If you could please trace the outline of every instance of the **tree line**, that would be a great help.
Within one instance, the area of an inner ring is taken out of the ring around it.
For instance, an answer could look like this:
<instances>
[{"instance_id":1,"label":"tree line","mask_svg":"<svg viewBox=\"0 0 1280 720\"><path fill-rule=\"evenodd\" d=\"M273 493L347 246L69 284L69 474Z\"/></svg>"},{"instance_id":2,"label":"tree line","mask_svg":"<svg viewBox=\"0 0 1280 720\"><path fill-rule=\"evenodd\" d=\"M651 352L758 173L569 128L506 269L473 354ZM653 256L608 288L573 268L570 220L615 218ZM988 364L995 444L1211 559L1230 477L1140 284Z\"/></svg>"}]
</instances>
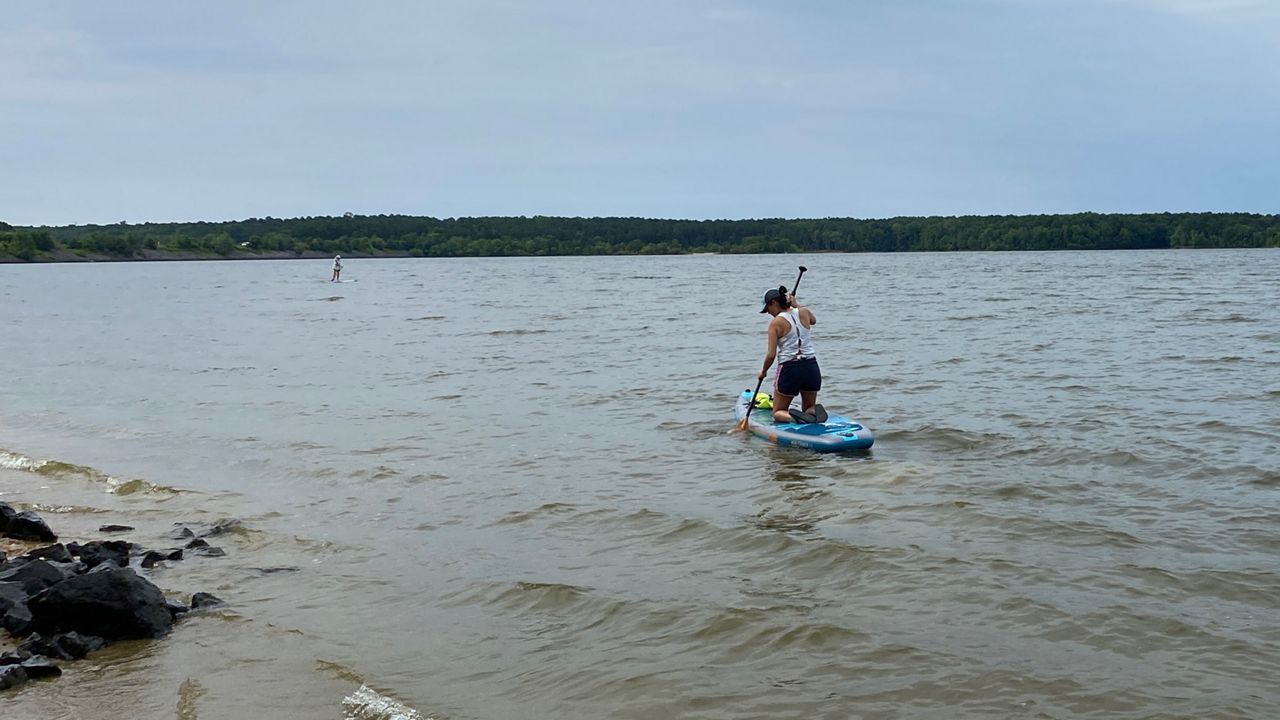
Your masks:
<instances>
[{"instance_id":1,"label":"tree line","mask_svg":"<svg viewBox=\"0 0 1280 720\"><path fill-rule=\"evenodd\" d=\"M347 215L288 219L254 218L240 221L15 227L0 223L0 256L32 261L93 256L122 259L180 254L215 257L267 254L274 256L332 254L434 257L718 253L984 251L1280 247L1280 216L1238 213L1080 214L1003 216L717 220L672 220L637 218L523 217L440 218L398 215Z\"/></svg>"}]
</instances>

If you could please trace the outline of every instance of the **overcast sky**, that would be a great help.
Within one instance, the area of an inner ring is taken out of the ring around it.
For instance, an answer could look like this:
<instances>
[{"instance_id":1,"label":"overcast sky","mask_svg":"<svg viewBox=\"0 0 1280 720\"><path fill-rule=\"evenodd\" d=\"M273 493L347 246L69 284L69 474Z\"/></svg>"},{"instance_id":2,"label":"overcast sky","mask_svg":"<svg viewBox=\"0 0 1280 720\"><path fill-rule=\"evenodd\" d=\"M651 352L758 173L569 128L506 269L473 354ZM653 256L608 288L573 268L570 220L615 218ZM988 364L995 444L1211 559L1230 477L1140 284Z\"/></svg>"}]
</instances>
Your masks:
<instances>
[{"instance_id":1,"label":"overcast sky","mask_svg":"<svg viewBox=\"0 0 1280 720\"><path fill-rule=\"evenodd\" d=\"M543 215L721 218L1196 211L1280 212L1280 1L1271 0L796 0L789 2L710 0L432 0L159 2L62 0L7 4L0 25L0 219L14 224L102 223L392 213L436 216Z\"/></svg>"}]
</instances>

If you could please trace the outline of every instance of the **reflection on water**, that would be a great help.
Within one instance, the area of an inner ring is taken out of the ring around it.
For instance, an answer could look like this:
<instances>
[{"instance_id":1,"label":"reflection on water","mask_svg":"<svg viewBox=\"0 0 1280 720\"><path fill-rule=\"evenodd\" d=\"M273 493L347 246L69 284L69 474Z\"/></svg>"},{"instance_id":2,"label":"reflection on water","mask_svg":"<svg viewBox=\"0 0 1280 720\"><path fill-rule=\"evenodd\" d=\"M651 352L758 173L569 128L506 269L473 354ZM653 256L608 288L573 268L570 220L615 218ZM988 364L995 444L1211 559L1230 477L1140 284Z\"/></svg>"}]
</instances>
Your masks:
<instances>
[{"instance_id":1,"label":"reflection on water","mask_svg":"<svg viewBox=\"0 0 1280 720\"><path fill-rule=\"evenodd\" d=\"M1274 251L1161 252L350 261L351 282L335 301L324 261L0 267L0 317L22 351L0 353L0 499L39 509L65 540L93 540L104 523L133 525L126 540L163 548L175 523L209 526L233 518L241 528L218 539L227 555L164 563L151 577L174 597L210 590L230 607L183 621L168 640L118 645L5 697L6 718L324 717L583 718L1269 717L1280 713L1277 553L1280 347L1274 342L1280 291ZM871 453L827 457L728 433L735 396L752 381L764 349L758 292L740 278L786 276L806 264L805 299L823 319L815 335L825 377L822 401L878 433Z\"/></svg>"}]
</instances>

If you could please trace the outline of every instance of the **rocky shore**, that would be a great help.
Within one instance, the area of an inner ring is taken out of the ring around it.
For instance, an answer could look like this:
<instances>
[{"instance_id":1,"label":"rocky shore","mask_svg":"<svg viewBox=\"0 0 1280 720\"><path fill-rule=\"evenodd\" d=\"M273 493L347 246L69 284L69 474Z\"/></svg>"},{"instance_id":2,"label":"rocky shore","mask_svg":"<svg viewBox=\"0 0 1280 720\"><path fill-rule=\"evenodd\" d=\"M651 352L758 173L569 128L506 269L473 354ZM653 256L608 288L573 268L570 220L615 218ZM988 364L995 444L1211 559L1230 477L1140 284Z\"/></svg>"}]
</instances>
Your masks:
<instances>
[{"instance_id":1,"label":"rocky shore","mask_svg":"<svg viewBox=\"0 0 1280 720\"><path fill-rule=\"evenodd\" d=\"M170 632L176 620L193 611L223 605L222 601L209 593L195 593L186 604L167 596L144 575L158 563L181 561L185 556L222 556L224 551L204 538L220 535L239 523L225 520L208 526L177 524L170 536L181 546L152 550L127 541L110 539L62 543L43 519L33 512L19 512L9 505L0 502L0 537L9 538L0 551L0 624L17 646L0 654L0 692L33 680L61 675L60 662L75 661L117 640L162 637ZM133 530L129 526L105 525L98 530L105 535Z\"/></svg>"}]
</instances>

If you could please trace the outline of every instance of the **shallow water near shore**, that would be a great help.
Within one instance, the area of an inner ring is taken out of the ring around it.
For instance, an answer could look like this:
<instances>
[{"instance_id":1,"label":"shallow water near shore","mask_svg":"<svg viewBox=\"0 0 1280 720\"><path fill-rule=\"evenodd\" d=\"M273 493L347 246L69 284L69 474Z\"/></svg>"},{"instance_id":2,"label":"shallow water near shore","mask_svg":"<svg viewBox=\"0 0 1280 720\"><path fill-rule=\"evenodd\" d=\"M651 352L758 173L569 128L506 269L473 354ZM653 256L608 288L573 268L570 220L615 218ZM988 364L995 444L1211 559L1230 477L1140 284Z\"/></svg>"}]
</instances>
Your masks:
<instances>
[{"instance_id":1,"label":"shallow water near shore","mask_svg":"<svg viewBox=\"0 0 1280 720\"><path fill-rule=\"evenodd\" d=\"M544 718L1268 718L1280 710L1280 283L1280 251L1236 251L350 260L340 284L328 283L330 261L1 266L0 500L37 510L65 540L93 539L107 522L135 526L124 538L159 549L174 523L239 518L243 529L218 539L228 556L166 563L149 576L171 595L213 591L230 607L182 621L169 639L121 644L64 667L67 675L0 696L4 718L345 718L367 684L372 713L477 720ZM825 404L877 431L871 453L829 456L772 447L747 434L730 434L734 398L753 383L765 345L759 298L768 285L792 284L798 264L808 266L799 295L814 308Z\"/></svg>"}]
</instances>

